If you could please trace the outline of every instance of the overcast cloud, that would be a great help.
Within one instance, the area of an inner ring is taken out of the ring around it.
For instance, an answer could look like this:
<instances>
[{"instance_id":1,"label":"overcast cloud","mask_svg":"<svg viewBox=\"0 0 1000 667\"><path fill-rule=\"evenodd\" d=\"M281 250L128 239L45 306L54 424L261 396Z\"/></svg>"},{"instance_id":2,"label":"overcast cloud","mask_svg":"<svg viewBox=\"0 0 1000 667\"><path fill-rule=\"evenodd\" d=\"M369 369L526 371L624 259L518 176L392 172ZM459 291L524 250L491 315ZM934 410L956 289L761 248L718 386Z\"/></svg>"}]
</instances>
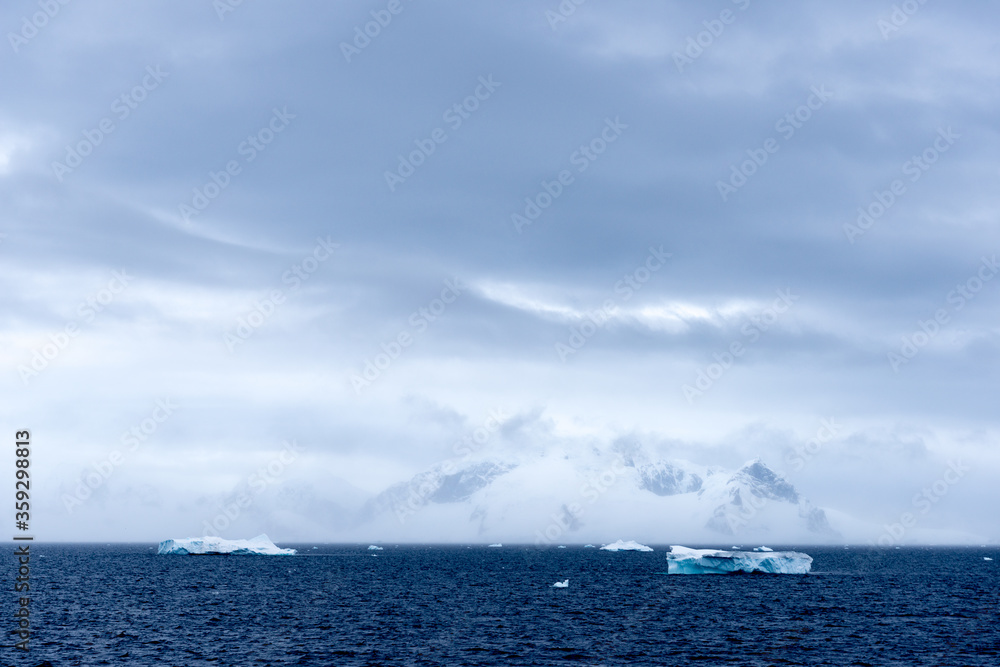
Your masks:
<instances>
[{"instance_id":1,"label":"overcast cloud","mask_svg":"<svg viewBox=\"0 0 1000 667\"><path fill-rule=\"evenodd\" d=\"M975 2L581 2L387 0L372 2L74 2L17 0L3 4L0 121L0 359L3 365L0 413L7 434L32 429L38 539L152 540L196 534L219 502L294 441L300 449L269 493L335 488L363 497L451 456L453 443L501 408L512 420L492 447L607 445L626 437L667 455L731 468L759 455L818 505L879 524L893 520L957 458L971 468L924 522L997 540L998 351L1000 155L1000 7ZM271 515L264 523L273 539L338 539L337 518L300 525ZM64 498L116 451L123 457L86 502L69 512ZM825 418L840 425L836 436L798 470L788 455L815 435Z\"/></svg>"}]
</instances>

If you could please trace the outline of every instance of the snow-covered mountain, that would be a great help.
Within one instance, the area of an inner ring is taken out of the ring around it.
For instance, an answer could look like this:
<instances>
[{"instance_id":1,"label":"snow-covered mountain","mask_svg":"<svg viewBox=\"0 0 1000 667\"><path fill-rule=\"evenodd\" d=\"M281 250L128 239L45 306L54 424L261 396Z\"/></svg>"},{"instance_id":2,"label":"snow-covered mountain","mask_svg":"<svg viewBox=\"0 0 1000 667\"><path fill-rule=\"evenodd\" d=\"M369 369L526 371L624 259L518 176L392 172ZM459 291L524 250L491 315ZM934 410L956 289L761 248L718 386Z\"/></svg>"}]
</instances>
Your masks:
<instances>
[{"instance_id":1,"label":"snow-covered mountain","mask_svg":"<svg viewBox=\"0 0 1000 667\"><path fill-rule=\"evenodd\" d=\"M558 542L603 541L622 535L650 542L746 540L780 542L827 542L838 538L822 509L815 507L786 480L757 458L734 470L698 465L687 461L653 459L638 445L617 446L607 450L534 452L496 456L474 456L443 462L379 493L360 509L351 531L353 538L371 540Z\"/></svg>"}]
</instances>

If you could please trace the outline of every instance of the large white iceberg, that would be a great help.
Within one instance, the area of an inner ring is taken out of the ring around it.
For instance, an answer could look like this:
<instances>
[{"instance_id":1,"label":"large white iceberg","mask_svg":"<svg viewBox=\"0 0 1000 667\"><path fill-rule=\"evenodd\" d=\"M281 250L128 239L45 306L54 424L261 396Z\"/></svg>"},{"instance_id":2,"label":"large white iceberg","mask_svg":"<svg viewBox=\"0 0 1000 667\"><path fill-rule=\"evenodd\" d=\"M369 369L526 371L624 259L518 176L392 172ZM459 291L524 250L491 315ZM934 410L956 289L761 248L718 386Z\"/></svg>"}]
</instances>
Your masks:
<instances>
[{"instance_id":1,"label":"large white iceberg","mask_svg":"<svg viewBox=\"0 0 1000 667\"><path fill-rule=\"evenodd\" d=\"M779 574L805 574L810 571L812 559L809 555L798 552L763 552L706 550L693 549L681 546L671 546L671 551L667 554L668 574L726 574L740 572L757 572Z\"/></svg>"},{"instance_id":2,"label":"large white iceberg","mask_svg":"<svg viewBox=\"0 0 1000 667\"><path fill-rule=\"evenodd\" d=\"M601 550L614 551L636 551L651 552L654 550L647 546L632 540L626 542L620 539L615 542L601 547Z\"/></svg>"},{"instance_id":3,"label":"large white iceberg","mask_svg":"<svg viewBox=\"0 0 1000 667\"><path fill-rule=\"evenodd\" d=\"M170 539L159 542L158 555L221 555L225 554L244 555L294 555L297 551L293 549L282 549L276 546L264 533L251 539L245 540L229 540L218 537L209 537L178 539Z\"/></svg>"}]
</instances>

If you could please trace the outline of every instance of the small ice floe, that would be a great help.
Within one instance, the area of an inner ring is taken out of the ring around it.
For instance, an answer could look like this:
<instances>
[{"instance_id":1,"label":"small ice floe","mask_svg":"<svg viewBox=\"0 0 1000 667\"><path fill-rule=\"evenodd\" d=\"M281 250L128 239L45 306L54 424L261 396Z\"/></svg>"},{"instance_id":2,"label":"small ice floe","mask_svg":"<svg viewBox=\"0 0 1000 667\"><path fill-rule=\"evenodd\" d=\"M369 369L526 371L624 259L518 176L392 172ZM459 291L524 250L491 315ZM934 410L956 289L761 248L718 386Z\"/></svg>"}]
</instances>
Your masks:
<instances>
[{"instance_id":1,"label":"small ice floe","mask_svg":"<svg viewBox=\"0 0 1000 667\"><path fill-rule=\"evenodd\" d=\"M375 545L371 545L367 547L369 551L378 551L383 550L383 547L382 547Z\"/></svg>"},{"instance_id":2,"label":"small ice floe","mask_svg":"<svg viewBox=\"0 0 1000 667\"><path fill-rule=\"evenodd\" d=\"M314 550L318 549L319 548L315 546L311 548L313 549Z\"/></svg>"},{"instance_id":3,"label":"small ice floe","mask_svg":"<svg viewBox=\"0 0 1000 667\"><path fill-rule=\"evenodd\" d=\"M738 550L742 547L738 546L735 545L730 548L735 551L736 550Z\"/></svg>"},{"instance_id":4,"label":"small ice floe","mask_svg":"<svg viewBox=\"0 0 1000 667\"><path fill-rule=\"evenodd\" d=\"M582 548L596 548L595 545L591 544L587 544Z\"/></svg>"},{"instance_id":5,"label":"small ice floe","mask_svg":"<svg viewBox=\"0 0 1000 667\"><path fill-rule=\"evenodd\" d=\"M757 552L773 552L773 549L770 548L766 546L762 546L758 547L755 547L753 550Z\"/></svg>"},{"instance_id":6,"label":"small ice floe","mask_svg":"<svg viewBox=\"0 0 1000 667\"><path fill-rule=\"evenodd\" d=\"M563 549L568 548L564 545L558 545L557 548Z\"/></svg>"},{"instance_id":7,"label":"small ice floe","mask_svg":"<svg viewBox=\"0 0 1000 667\"><path fill-rule=\"evenodd\" d=\"M986 561L993 561L993 558L987 557L983 557L983 560Z\"/></svg>"},{"instance_id":8,"label":"small ice floe","mask_svg":"<svg viewBox=\"0 0 1000 667\"><path fill-rule=\"evenodd\" d=\"M556 582L552 584L552 587L559 588L568 588L569 584L569 580L568 578L560 582Z\"/></svg>"},{"instance_id":9,"label":"small ice floe","mask_svg":"<svg viewBox=\"0 0 1000 667\"><path fill-rule=\"evenodd\" d=\"M488 547L493 548L500 548L503 546L502 543L492 543L494 544L489 544Z\"/></svg>"}]
</instances>

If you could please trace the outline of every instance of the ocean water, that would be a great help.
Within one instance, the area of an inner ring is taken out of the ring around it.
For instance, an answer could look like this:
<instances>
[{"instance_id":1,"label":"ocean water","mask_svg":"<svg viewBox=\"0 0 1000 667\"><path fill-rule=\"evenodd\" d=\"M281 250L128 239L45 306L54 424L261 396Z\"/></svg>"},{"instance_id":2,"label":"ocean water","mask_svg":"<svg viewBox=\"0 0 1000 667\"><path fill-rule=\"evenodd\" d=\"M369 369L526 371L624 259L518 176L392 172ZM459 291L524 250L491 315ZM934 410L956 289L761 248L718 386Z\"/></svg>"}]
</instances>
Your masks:
<instances>
[{"instance_id":1,"label":"ocean water","mask_svg":"<svg viewBox=\"0 0 1000 667\"><path fill-rule=\"evenodd\" d=\"M4 612L4 665L294 665L801 665L1000 666L1000 549L797 547L815 558L810 575L666 576L665 546L651 553L602 551L579 547L391 546L374 553L361 546L293 545L301 555L289 557L222 556L218 557L157 556L153 545L32 545L32 637L29 655L13 651L13 616ZM4 560L7 573L15 572L10 547ZM4 595L4 608L12 611L13 591ZM559 590L550 584L568 578L571 586Z\"/></svg>"}]
</instances>

